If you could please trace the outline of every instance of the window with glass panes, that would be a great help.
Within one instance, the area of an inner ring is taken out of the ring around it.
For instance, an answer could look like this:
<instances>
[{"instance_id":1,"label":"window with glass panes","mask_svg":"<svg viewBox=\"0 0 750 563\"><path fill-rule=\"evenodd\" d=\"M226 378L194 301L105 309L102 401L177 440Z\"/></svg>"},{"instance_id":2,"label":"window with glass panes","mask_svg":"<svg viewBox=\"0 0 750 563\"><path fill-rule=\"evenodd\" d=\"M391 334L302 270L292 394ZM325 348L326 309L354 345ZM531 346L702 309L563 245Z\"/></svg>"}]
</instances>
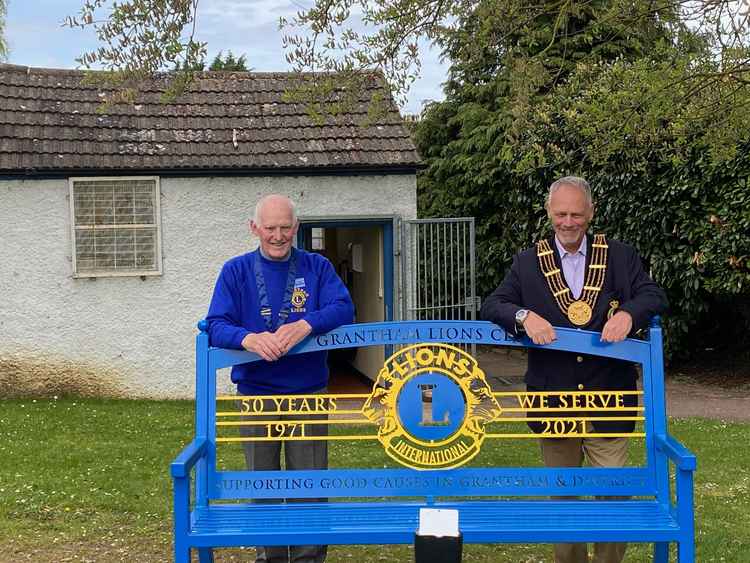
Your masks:
<instances>
[{"instance_id":1,"label":"window with glass panes","mask_svg":"<svg viewBox=\"0 0 750 563\"><path fill-rule=\"evenodd\" d=\"M109 178L99 179L79 178L70 180L74 275L84 277L114 275L152 275L161 273L161 262L159 216L159 180L153 177Z\"/></svg>"},{"instance_id":2,"label":"window with glass panes","mask_svg":"<svg viewBox=\"0 0 750 563\"><path fill-rule=\"evenodd\" d=\"M311 228L311 250L325 250L325 228Z\"/></svg>"}]
</instances>

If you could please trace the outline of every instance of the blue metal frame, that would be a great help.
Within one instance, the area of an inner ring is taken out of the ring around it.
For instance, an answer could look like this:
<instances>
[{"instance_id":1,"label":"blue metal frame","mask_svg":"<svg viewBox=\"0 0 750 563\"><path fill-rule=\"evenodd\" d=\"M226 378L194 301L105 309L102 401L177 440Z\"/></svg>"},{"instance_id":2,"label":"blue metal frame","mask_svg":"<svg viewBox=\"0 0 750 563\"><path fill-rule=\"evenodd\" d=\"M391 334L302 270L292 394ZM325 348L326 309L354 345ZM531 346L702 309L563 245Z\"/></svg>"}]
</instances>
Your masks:
<instances>
[{"instance_id":1,"label":"blue metal frame","mask_svg":"<svg viewBox=\"0 0 750 563\"><path fill-rule=\"evenodd\" d=\"M648 341L630 339L617 344L601 343L599 333L556 327L557 340L544 348L622 359L642 364L647 462L642 467L608 468L532 468L500 467L421 471L409 469L340 469L325 471L268 472L216 471L216 370L260 359L251 352L209 348L205 322L200 322L196 345L196 438L171 464L174 487L175 561L189 562L189 549L198 548L202 562L211 561L211 547L260 544L275 545L321 543L412 543L419 506L456 507L462 514L464 542L504 542L647 541L654 542L654 562L667 563L669 541L678 543L679 563L694 563L693 473L696 466L695 456L667 433L663 376L662 333L657 321L651 324ZM302 341L290 354L351 347L439 342L496 345L523 348L538 347L525 337L516 340L495 324L476 321L413 321L349 325ZM278 509L295 525L259 540L266 528L260 525L251 532L251 522L243 531L221 528L219 516L249 521L254 517L276 522ZM359 497L359 503L341 501L328 504L296 503L288 505L212 504L212 500L277 498L281 495L302 498ZM554 525L530 533L523 524L533 518L547 518L545 511L554 507L553 513L591 514L589 518L570 526ZM252 482L282 477L309 481L311 487L291 493L254 490ZM533 497L559 495L639 496L633 501L525 501L508 497ZM362 517L368 515L363 527L344 530L330 524L338 518ZM676 471L676 501L672 502L668 469L671 461ZM597 511L605 511L623 526L606 528ZM501 524L487 518L511 510L513 518ZM221 529L201 533L203 521L211 521ZM481 497L486 500L440 500L435 497ZM190 499L190 474L195 469L195 499ZM380 521L392 518L399 522L389 528L380 529ZM371 497L392 497L394 502L368 502ZM356 491L349 485L357 480ZM332 483L349 483L338 487Z\"/></svg>"}]
</instances>

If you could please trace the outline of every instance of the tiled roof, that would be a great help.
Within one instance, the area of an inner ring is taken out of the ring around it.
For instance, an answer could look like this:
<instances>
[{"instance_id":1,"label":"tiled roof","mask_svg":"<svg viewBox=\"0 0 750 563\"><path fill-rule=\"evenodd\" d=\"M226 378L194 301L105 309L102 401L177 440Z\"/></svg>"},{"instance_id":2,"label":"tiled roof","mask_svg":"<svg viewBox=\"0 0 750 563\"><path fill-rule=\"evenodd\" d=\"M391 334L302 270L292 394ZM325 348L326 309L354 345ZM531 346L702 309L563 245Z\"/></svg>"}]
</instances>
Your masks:
<instances>
[{"instance_id":1,"label":"tiled roof","mask_svg":"<svg viewBox=\"0 0 750 563\"><path fill-rule=\"evenodd\" d=\"M0 64L0 174L69 174L99 171L141 172L150 171L195 173L202 171L300 171L312 169L352 170L363 169L406 169L419 167L419 157L397 110L392 104L385 117L367 126L360 126L368 108L369 91L349 114L318 125L310 118L303 105L285 101L282 96L299 75L284 73L199 73L188 91L171 103L159 102L164 81L156 80L147 85L136 104L115 105L104 114L99 112L103 96L98 87L87 82L83 71L42 69ZM372 89L380 88L382 83L373 80Z\"/></svg>"}]
</instances>

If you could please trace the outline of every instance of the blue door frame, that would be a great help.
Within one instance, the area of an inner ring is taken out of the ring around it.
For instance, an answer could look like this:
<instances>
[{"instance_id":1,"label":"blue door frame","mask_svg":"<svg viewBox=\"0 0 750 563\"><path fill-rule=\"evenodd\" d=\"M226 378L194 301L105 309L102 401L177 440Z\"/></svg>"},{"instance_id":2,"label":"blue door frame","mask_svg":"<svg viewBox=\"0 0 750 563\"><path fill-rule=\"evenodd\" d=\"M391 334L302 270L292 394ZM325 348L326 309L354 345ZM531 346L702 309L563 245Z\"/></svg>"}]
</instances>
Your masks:
<instances>
[{"instance_id":1,"label":"blue door frame","mask_svg":"<svg viewBox=\"0 0 750 563\"><path fill-rule=\"evenodd\" d=\"M305 240L310 237L312 228L363 228L377 226L382 227L383 231L383 286L384 316L385 322L394 321L394 231L393 226L394 218L389 217L385 218L369 218L356 219L348 218L339 220L333 219L301 219L297 237L297 247L303 248ZM391 354L386 349L386 358Z\"/></svg>"}]
</instances>

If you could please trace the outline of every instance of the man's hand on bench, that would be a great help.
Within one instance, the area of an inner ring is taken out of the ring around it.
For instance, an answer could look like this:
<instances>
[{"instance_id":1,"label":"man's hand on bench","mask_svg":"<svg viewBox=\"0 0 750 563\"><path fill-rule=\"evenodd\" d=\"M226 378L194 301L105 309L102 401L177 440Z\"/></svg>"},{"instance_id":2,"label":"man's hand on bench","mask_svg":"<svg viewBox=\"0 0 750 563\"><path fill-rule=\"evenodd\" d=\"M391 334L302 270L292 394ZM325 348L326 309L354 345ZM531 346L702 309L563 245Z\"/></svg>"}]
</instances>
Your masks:
<instances>
[{"instance_id":1,"label":"man's hand on bench","mask_svg":"<svg viewBox=\"0 0 750 563\"><path fill-rule=\"evenodd\" d=\"M624 340L630 332L633 326L632 317L627 311L619 311L610 318L603 327L602 332L601 341L614 343Z\"/></svg>"},{"instance_id":2,"label":"man's hand on bench","mask_svg":"<svg viewBox=\"0 0 750 563\"><path fill-rule=\"evenodd\" d=\"M246 335L242 341L242 346L247 350L257 354L266 361L276 361L286 353L276 334L268 332L250 333Z\"/></svg>"},{"instance_id":3,"label":"man's hand on bench","mask_svg":"<svg viewBox=\"0 0 750 563\"><path fill-rule=\"evenodd\" d=\"M266 361L275 361L286 354L293 347L311 333L312 329L311 325L306 321L302 319L295 322L283 325L274 333L267 332L257 333L250 333L245 336L242 342L242 346L247 350L257 354Z\"/></svg>"},{"instance_id":4,"label":"man's hand on bench","mask_svg":"<svg viewBox=\"0 0 750 563\"><path fill-rule=\"evenodd\" d=\"M298 321L280 326L277 330L275 334L278 338L279 343L283 348L285 353L294 347L294 346L306 337L312 332L312 327L306 320L300 319Z\"/></svg>"},{"instance_id":5,"label":"man's hand on bench","mask_svg":"<svg viewBox=\"0 0 750 563\"><path fill-rule=\"evenodd\" d=\"M528 315L523 323L524 330L528 336L535 344L540 345L548 344L556 340L556 334L552 325L544 318L530 310Z\"/></svg>"}]
</instances>

